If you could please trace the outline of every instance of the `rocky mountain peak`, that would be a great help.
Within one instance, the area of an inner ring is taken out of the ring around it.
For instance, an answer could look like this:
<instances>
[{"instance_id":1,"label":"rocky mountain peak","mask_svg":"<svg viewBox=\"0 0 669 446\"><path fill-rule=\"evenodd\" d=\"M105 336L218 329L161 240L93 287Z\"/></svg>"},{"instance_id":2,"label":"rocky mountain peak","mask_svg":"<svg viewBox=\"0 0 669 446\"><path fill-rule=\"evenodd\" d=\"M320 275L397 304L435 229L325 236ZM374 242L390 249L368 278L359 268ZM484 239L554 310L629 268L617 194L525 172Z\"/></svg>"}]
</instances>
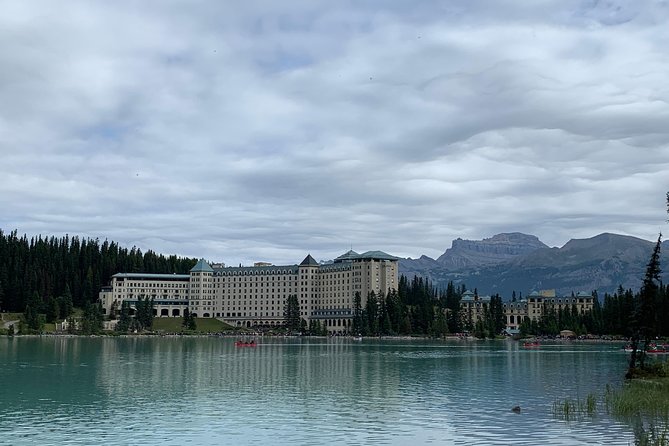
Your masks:
<instances>
[{"instance_id":1,"label":"rocky mountain peak","mask_svg":"<svg viewBox=\"0 0 669 446\"><path fill-rule=\"evenodd\" d=\"M464 240L460 238L453 240L451 248L447 249L436 261L445 267L452 270L494 264L510 260L520 255L526 254L541 248L548 248L536 236L515 232L511 233L502 233L480 240Z\"/></svg>"}]
</instances>

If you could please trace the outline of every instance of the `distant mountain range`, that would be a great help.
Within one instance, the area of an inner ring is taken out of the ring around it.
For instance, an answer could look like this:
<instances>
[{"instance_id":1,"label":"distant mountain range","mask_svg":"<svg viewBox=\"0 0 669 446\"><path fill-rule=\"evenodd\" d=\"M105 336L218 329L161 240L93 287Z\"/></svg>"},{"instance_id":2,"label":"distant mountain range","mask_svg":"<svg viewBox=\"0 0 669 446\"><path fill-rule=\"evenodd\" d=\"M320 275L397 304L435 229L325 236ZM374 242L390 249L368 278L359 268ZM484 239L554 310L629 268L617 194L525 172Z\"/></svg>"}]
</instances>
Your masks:
<instances>
[{"instance_id":1,"label":"distant mountain range","mask_svg":"<svg viewBox=\"0 0 669 446\"><path fill-rule=\"evenodd\" d=\"M457 286L463 283L470 289L476 288L480 294L499 294L505 299L510 298L513 291L525 295L534 290L555 289L559 295L573 292L597 290L601 297L605 292L612 293L620 286L638 291L655 243L635 237L605 233L586 239L572 239L560 248L550 248L539 240L536 236L519 233L502 233L483 240L453 240L452 246L436 259L425 256L415 259L400 259L399 264L400 273L410 277L416 275L428 278L437 286L445 286L451 279ZM662 278L666 284L669 279L669 241L662 242L661 266L663 271Z\"/></svg>"}]
</instances>

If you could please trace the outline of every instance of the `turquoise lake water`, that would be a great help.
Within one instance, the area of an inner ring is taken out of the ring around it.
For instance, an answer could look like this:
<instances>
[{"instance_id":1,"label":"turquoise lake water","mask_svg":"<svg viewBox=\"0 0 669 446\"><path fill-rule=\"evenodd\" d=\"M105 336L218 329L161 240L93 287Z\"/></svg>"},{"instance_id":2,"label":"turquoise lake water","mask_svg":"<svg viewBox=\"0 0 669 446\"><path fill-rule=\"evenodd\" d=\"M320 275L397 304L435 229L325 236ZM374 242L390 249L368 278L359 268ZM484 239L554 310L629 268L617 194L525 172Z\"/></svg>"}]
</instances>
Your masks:
<instances>
[{"instance_id":1,"label":"turquoise lake water","mask_svg":"<svg viewBox=\"0 0 669 446\"><path fill-rule=\"evenodd\" d=\"M620 344L544 344L538 349L524 349L512 341L425 341L265 338L254 348L235 348L233 338L99 338L59 337L25 338L0 338L0 444L122 444L349 445L531 445L634 444L631 427L604 414L571 422L554 419L551 408L557 398L583 398L592 391L603 393L606 384L620 385L627 361ZM510 410L516 405L522 406L520 415Z\"/></svg>"}]
</instances>

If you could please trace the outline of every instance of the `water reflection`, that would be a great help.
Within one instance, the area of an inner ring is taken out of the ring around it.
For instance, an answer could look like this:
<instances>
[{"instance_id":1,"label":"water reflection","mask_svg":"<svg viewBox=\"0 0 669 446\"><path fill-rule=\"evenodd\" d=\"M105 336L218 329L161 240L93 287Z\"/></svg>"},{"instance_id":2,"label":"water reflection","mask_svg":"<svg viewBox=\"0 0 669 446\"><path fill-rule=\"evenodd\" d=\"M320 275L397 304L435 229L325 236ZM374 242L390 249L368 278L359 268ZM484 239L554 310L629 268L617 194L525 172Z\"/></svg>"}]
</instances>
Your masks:
<instances>
[{"instance_id":1,"label":"water reflection","mask_svg":"<svg viewBox=\"0 0 669 446\"><path fill-rule=\"evenodd\" d=\"M13 409L0 415L0 439L9 439L11 445L24 442L88 444L106 441L115 444L217 444L233 442L240 444L424 444L627 444L633 440L629 426L604 416L576 424L552 419L550 410L554 399L587 393L621 377L625 362L611 346L575 345L549 345L533 351L520 349L515 342L348 341L344 340L263 339L256 348L236 348L231 338L21 338L0 341L0 361L11 366L0 371L0 379L12 385L2 390L2 401ZM519 415L510 410L515 404L523 408Z\"/></svg>"}]
</instances>

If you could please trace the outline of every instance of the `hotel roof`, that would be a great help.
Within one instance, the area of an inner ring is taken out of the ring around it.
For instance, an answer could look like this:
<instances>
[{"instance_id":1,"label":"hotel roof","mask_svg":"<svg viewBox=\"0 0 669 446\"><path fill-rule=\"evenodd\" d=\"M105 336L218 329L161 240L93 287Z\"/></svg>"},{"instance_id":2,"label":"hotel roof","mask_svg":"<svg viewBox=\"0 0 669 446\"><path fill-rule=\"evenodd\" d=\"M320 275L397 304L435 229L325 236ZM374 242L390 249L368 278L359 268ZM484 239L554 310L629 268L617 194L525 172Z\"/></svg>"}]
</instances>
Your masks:
<instances>
[{"instance_id":1,"label":"hotel roof","mask_svg":"<svg viewBox=\"0 0 669 446\"><path fill-rule=\"evenodd\" d=\"M214 271L208 263L202 258L197 263L190 271L191 272L212 272Z\"/></svg>"},{"instance_id":2,"label":"hotel roof","mask_svg":"<svg viewBox=\"0 0 669 446\"><path fill-rule=\"evenodd\" d=\"M118 273L111 276L117 278L143 279L181 280L187 280L191 277L187 274L168 274L146 273Z\"/></svg>"},{"instance_id":3,"label":"hotel roof","mask_svg":"<svg viewBox=\"0 0 669 446\"><path fill-rule=\"evenodd\" d=\"M391 261L398 260L399 258L388 254L382 251L374 250L376 251L368 251L361 254L356 253L355 251L349 250L349 251L335 259L334 262L338 263L341 262L349 262L357 260L387 260Z\"/></svg>"}]
</instances>

